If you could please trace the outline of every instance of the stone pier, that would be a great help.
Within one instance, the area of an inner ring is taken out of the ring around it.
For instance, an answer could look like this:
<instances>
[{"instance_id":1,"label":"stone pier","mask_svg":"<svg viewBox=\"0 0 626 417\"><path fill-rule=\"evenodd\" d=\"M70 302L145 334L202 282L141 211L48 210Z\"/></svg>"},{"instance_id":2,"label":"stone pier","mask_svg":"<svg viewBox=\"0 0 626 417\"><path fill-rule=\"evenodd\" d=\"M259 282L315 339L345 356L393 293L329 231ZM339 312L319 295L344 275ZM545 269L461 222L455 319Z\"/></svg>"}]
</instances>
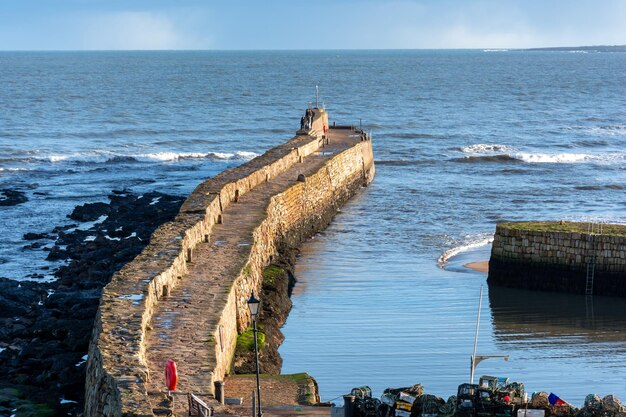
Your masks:
<instances>
[{"instance_id":1,"label":"stone pier","mask_svg":"<svg viewBox=\"0 0 626 417\"><path fill-rule=\"evenodd\" d=\"M187 412L184 397L176 396L173 402L167 399L162 366L168 358L176 361L180 378L177 392L191 392L208 401L213 398L215 381L222 380L230 368L237 336L249 326L250 318L246 302L253 290L258 293L262 283L262 271L283 248L293 248L327 225L341 206L355 193L373 179L374 167L371 141L361 132L349 127L329 128L327 112L315 108L311 130L300 131L293 139L238 167L227 171L200 184L183 205L175 220L160 227L153 235L150 243L140 255L116 274L103 293L90 346L86 388L85 416L150 416L171 413L182 416Z\"/></svg>"},{"instance_id":2,"label":"stone pier","mask_svg":"<svg viewBox=\"0 0 626 417\"><path fill-rule=\"evenodd\" d=\"M489 265L489 284L518 288L577 293L585 294L587 290L588 272L593 274L591 293L597 295L626 296L626 225L592 225L585 223L559 222L522 222L499 224L496 229Z\"/></svg>"}]
</instances>

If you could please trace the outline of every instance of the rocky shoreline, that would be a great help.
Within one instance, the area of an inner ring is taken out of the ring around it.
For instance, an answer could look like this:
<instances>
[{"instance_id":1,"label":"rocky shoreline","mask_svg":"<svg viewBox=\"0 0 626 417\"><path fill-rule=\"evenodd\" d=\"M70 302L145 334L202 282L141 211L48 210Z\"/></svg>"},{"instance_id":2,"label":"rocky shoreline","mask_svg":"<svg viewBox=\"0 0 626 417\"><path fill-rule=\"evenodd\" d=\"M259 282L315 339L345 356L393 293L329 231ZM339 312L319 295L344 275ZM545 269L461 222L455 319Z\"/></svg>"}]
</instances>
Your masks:
<instances>
[{"instance_id":1,"label":"rocky shoreline","mask_svg":"<svg viewBox=\"0 0 626 417\"><path fill-rule=\"evenodd\" d=\"M32 281L18 281L0 277L0 363L6 376L0 383L0 415L47 416L63 415L79 416L83 413L85 373L88 345L102 289L110 280L112 275L135 257L148 243L152 233L159 225L174 219L185 198L154 192L139 195L114 190L109 197L110 203L90 203L76 206L68 218L74 222L48 230L24 233L24 251L41 250L48 252L47 259L51 261L65 261L66 265L53 272L56 281L48 282L41 281L49 271L27 277ZM259 354L261 373L279 375L283 363L278 350L284 339L281 329L291 309L291 291L296 282L293 272L298 252L297 248L283 246L275 262L264 270L261 295L262 307L258 326L265 338L265 343ZM237 349L233 364L233 374L255 373L254 351L249 349Z\"/></svg>"},{"instance_id":2,"label":"rocky shoreline","mask_svg":"<svg viewBox=\"0 0 626 417\"><path fill-rule=\"evenodd\" d=\"M48 260L63 260L67 263L54 272L56 280L52 282L22 281L0 278L0 362L4 377L0 382L0 415L41 416L66 415L78 416L82 414L87 349L102 289L110 280L113 274L140 253L147 244L153 231L160 225L174 219L185 198L154 192L138 195L123 191L112 191L109 203L91 203L77 206L68 217L77 223L55 228L48 232L29 232L24 235L24 250L48 250ZM44 278L43 274L29 278Z\"/></svg>"}]
</instances>

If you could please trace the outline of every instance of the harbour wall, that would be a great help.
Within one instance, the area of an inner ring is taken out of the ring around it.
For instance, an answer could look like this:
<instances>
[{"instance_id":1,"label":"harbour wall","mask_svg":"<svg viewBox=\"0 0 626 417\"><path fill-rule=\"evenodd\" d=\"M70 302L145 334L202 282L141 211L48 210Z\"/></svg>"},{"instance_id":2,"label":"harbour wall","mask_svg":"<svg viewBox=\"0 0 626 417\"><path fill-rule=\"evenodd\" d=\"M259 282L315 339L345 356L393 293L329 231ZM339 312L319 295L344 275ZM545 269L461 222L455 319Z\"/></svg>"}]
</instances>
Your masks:
<instances>
[{"instance_id":1,"label":"harbour wall","mask_svg":"<svg viewBox=\"0 0 626 417\"><path fill-rule=\"evenodd\" d=\"M584 294L586 290L587 276L587 267L590 262L595 261L593 285L593 295L626 296L626 236L601 234L549 231L526 230L522 227L500 224L496 228L489 265L488 283L508 287L579 293Z\"/></svg>"},{"instance_id":2,"label":"harbour wall","mask_svg":"<svg viewBox=\"0 0 626 417\"><path fill-rule=\"evenodd\" d=\"M159 301L185 276L188 262L192 261L194 245L210 240L213 224L220 223L228 224L228 218L223 216L223 211L249 190L285 171L322 147L324 127L328 127L328 116L324 111L316 110L312 130L305 135L300 135L241 166L228 170L198 186L186 201L174 221L162 225L152 236L150 243L138 257L115 274L103 291L90 345L87 370L85 416L153 416L145 384L151 378L162 378L162 375L150 375L146 357L146 338L153 312ZM365 140L333 156L317 171L270 199L265 218L254 231L247 263L236 277L225 277L225 291L216 300L220 313L213 318L216 330L207 341L214 353L207 360L211 367L211 381L221 380L230 367L238 334L251 325L247 301L252 290L259 292L261 285L262 271L284 247L294 247L327 225L341 205L360 188L373 180L374 166L371 141Z\"/></svg>"}]
</instances>

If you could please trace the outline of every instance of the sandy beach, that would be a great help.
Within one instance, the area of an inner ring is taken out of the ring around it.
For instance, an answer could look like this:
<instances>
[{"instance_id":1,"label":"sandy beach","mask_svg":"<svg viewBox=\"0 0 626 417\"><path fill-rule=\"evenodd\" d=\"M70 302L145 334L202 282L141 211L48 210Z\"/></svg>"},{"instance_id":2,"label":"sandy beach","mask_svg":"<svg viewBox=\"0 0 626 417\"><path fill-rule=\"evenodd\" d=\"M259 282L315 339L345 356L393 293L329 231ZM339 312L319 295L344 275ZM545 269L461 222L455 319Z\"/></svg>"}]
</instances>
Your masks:
<instances>
[{"instance_id":1,"label":"sandy beach","mask_svg":"<svg viewBox=\"0 0 626 417\"><path fill-rule=\"evenodd\" d=\"M480 272L484 273L488 273L489 267L489 262L488 260L484 260L482 261L478 261L465 264L464 267Z\"/></svg>"}]
</instances>

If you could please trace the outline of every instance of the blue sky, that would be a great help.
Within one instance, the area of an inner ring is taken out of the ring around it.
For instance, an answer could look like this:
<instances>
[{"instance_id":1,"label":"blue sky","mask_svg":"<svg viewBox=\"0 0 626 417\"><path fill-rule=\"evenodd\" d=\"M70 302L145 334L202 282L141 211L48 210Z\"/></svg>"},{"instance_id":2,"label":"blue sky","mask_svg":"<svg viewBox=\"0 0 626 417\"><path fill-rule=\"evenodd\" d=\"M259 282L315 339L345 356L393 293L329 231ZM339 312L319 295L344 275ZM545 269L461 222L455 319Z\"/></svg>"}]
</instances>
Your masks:
<instances>
[{"instance_id":1,"label":"blue sky","mask_svg":"<svg viewBox=\"0 0 626 417\"><path fill-rule=\"evenodd\" d=\"M626 0L390 0L386 1L326 0L308 1L168 0L0 0L0 50L231 49L364 49L411 48L513 48L610 44L626 44Z\"/></svg>"}]
</instances>

